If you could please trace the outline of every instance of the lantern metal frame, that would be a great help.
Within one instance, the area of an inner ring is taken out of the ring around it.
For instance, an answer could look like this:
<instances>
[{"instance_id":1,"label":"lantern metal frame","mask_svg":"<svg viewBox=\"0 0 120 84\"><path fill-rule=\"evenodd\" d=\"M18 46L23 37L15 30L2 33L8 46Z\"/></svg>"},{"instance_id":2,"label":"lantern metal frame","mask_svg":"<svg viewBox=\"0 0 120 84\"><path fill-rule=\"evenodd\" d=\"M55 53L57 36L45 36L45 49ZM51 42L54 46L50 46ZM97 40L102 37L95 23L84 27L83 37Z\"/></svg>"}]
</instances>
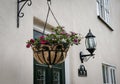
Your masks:
<instances>
[{"instance_id":1,"label":"lantern metal frame","mask_svg":"<svg viewBox=\"0 0 120 84\"><path fill-rule=\"evenodd\" d=\"M95 46L96 48L96 44L97 43L93 42L95 43L93 48L86 48L86 51L87 49L90 54L83 54L82 50L80 53L80 59L82 64L85 58L86 57L90 57L86 59L88 60L85 61L88 61L91 56L92 58L95 54L92 53L96 50ZM94 40L92 41L96 41L94 39L95 37L92 33L90 29L89 30L89 31L86 36L85 38L87 39L92 38ZM90 44L90 43L89 42L89 44Z\"/></svg>"},{"instance_id":2,"label":"lantern metal frame","mask_svg":"<svg viewBox=\"0 0 120 84\"><path fill-rule=\"evenodd\" d=\"M32 1L30 0L17 0L17 28L19 28L19 19L23 17L24 17L24 12L23 14L22 10L26 4L29 6L33 5L32 4Z\"/></svg>"}]
</instances>

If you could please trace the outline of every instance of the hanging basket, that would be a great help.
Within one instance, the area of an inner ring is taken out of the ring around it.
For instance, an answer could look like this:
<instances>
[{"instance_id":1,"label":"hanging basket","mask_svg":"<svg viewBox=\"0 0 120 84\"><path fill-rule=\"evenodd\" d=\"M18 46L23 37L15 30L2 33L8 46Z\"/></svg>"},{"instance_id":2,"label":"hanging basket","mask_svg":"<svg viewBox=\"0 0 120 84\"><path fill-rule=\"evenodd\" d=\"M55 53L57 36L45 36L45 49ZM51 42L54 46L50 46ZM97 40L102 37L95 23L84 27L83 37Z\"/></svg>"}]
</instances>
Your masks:
<instances>
[{"instance_id":1,"label":"hanging basket","mask_svg":"<svg viewBox=\"0 0 120 84\"><path fill-rule=\"evenodd\" d=\"M51 0L47 0L48 9L47 16L45 22L43 31L43 35L41 36L40 37L40 38L31 39L27 41L27 45L26 46L27 48L32 47L33 51L33 54L35 59L38 63L43 64L50 65L59 64L63 62L64 62L65 58L66 58L69 47L75 44L76 45L80 44L81 38L82 38L81 35L74 32L67 33L64 29L64 27L60 26L60 23L59 25L58 21L55 16L51 9L50 4L51 4ZM53 17L58 25L58 26L52 29L52 33L50 34L45 35L45 29L47 25L48 18L50 13L51 13ZM43 44L44 43L46 44Z\"/></svg>"},{"instance_id":2,"label":"hanging basket","mask_svg":"<svg viewBox=\"0 0 120 84\"><path fill-rule=\"evenodd\" d=\"M58 64L64 62L65 58L66 58L69 47L69 45L63 44L51 44L53 45L47 44L42 44L38 46L37 47L33 46L32 47L35 60L41 64L45 64L50 65Z\"/></svg>"}]
</instances>

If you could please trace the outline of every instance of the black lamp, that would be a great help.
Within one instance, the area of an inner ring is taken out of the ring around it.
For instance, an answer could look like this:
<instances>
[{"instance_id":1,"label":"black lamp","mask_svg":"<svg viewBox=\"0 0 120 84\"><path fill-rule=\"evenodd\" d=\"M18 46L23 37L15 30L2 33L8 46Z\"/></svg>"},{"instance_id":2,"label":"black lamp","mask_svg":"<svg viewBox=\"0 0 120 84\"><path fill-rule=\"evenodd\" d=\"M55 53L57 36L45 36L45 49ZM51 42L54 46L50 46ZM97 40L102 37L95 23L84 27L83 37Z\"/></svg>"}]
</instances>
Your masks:
<instances>
[{"instance_id":1,"label":"black lamp","mask_svg":"<svg viewBox=\"0 0 120 84\"><path fill-rule=\"evenodd\" d=\"M80 58L82 64L84 59L84 58L88 56L91 57L95 54L92 53L96 50L96 43L94 39L95 37L92 33L90 29L89 30L89 31L87 35L85 36L86 40L85 39L86 50L88 50L90 54L87 54L85 56L81 50L80 54Z\"/></svg>"}]
</instances>

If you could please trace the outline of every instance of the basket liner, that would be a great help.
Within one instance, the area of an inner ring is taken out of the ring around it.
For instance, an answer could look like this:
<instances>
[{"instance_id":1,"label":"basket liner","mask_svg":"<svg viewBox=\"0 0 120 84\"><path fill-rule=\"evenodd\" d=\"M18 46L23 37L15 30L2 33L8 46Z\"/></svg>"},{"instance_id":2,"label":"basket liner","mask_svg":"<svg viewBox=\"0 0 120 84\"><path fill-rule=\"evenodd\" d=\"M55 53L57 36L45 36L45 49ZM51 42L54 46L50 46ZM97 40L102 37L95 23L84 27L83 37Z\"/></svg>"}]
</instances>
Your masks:
<instances>
[{"instance_id":1,"label":"basket liner","mask_svg":"<svg viewBox=\"0 0 120 84\"><path fill-rule=\"evenodd\" d=\"M36 61L40 63L41 64L45 64L50 65L59 64L63 62L64 62L65 58L66 58L69 47L69 45L59 44L49 45L51 44L42 44L36 47L34 46L32 46L33 51L33 55Z\"/></svg>"}]
</instances>

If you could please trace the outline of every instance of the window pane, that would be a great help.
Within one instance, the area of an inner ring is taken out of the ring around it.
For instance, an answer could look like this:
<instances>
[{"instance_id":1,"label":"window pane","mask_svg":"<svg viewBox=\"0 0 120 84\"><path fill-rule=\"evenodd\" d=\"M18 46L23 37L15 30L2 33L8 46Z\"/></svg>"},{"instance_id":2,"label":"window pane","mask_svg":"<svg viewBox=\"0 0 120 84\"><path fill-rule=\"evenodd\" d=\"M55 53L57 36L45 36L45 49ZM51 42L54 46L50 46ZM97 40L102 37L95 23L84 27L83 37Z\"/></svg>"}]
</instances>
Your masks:
<instances>
[{"instance_id":1,"label":"window pane","mask_svg":"<svg viewBox=\"0 0 120 84\"><path fill-rule=\"evenodd\" d=\"M59 71L55 71L54 69L53 74L53 84L60 84L60 72Z\"/></svg>"},{"instance_id":2,"label":"window pane","mask_svg":"<svg viewBox=\"0 0 120 84\"><path fill-rule=\"evenodd\" d=\"M114 70L110 69L111 77L111 83L113 84L113 71Z\"/></svg>"},{"instance_id":3,"label":"window pane","mask_svg":"<svg viewBox=\"0 0 120 84\"><path fill-rule=\"evenodd\" d=\"M43 68L37 70L37 84L45 84L45 69L41 69Z\"/></svg>"},{"instance_id":4,"label":"window pane","mask_svg":"<svg viewBox=\"0 0 120 84\"><path fill-rule=\"evenodd\" d=\"M101 0L99 1L97 0L97 13L105 22L109 24L109 17L110 19L109 14L109 9L110 11L109 6L109 0Z\"/></svg>"},{"instance_id":5,"label":"window pane","mask_svg":"<svg viewBox=\"0 0 120 84\"><path fill-rule=\"evenodd\" d=\"M105 68L106 67L102 66L103 72L103 82L106 83L105 74Z\"/></svg>"},{"instance_id":6,"label":"window pane","mask_svg":"<svg viewBox=\"0 0 120 84\"><path fill-rule=\"evenodd\" d=\"M109 78L108 67L106 65L106 80L107 78L106 82L109 83Z\"/></svg>"},{"instance_id":7,"label":"window pane","mask_svg":"<svg viewBox=\"0 0 120 84\"><path fill-rule=\"evenodd\" d=\"M41 35L42 37L42 33L35 30L33 31L33 35L35 39L40 37Z\"/></svg>"},{"instance_id":8,"label":"window pane","mask_svg":"<svg viewBox=\"0 0 120 84\"><path fill-rule=\"evenodd\" d=\"M113 76L114 80L113 78L114 82L113 84L116 84L115 72L115 70L113 70Z\"/></svg>"},{"instance_id":9,"label":"window pane","mask_svg":"<svg viewBox=\"0 0 120 84\"><path fill-rule=\"evenodd\" d=\"M97 0L97 15L100 15L100 11L98 10L100 10L99 3Z\"/></svg>"},{"instance_id":10,"label":"window pane","mask_svg":"<svg viewBox=\"0 0 120 84\"><path fill-rule=\"evenodd\" d=\"M103 75L103 83L106 84L116 84L115 72L115 68L111 66L104 64L102 65Z\"/></svg>"}]
</instances>

